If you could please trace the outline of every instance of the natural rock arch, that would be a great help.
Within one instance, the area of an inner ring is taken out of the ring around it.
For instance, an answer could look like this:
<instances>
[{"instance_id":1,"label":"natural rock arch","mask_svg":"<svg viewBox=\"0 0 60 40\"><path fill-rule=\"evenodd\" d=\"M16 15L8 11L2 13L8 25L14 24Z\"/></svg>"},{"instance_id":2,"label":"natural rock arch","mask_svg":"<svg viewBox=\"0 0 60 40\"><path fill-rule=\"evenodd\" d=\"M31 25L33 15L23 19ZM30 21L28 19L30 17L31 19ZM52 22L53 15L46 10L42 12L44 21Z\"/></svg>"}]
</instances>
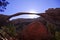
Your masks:
<instances>
[{"instance_id":1,"label":"natural rock arch","mask_svg":"<svg viewBox=\"0 0 60 40\"><path fill-rule=\"evenodd\" d=\"M21 12L11 15L6 15L0 14L0 27L3 26L7 25L10 21L9 19L16 16L26 14L34 14L32 13L28 13Z\"/></svg>"}]
</instances>

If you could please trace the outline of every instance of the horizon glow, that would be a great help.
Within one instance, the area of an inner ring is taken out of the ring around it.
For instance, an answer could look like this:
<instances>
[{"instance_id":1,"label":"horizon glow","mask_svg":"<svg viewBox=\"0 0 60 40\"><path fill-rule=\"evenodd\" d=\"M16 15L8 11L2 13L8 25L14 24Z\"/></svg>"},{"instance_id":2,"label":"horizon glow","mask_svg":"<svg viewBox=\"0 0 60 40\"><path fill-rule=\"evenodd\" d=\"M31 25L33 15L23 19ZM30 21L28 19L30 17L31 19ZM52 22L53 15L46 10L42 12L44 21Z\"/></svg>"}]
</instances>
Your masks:
<instances>
[{"instance_id":1,"label":"horizon glow","mask_svg":"<svg viewBox=\"0 0 60 40\"><path fill-rule=\"evenodd\" d=\"M44 10L47 10L49 8L60 8L60 0L6 0L11 4L8 5L6 10L4 11L6 12L0 12L0 14L10 15L20 12L25 12L38 13L42 13L46 11ZM25 15L27 16L23 15L25 16L19 16L19 18L22 17L20 18L25 18L30 17L28 18L33 17L31 16ZM34 15L32 16L34 17ZM36 15L35 17L37 17Z\"/></svg>"}]
</instances>

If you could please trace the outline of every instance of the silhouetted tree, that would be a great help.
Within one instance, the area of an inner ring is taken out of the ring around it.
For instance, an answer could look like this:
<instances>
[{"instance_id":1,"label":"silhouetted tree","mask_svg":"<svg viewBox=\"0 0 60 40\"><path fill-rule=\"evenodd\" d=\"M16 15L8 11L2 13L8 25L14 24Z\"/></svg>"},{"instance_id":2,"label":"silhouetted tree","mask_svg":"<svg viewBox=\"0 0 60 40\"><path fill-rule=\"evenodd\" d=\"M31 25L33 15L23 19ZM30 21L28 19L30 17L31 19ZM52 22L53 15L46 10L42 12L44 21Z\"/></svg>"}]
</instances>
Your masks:
<instances>
[{"instance_id":1,"label":"silhouetted tree","mask_svg":"<svg viewBox=\"0 0 60 40\"><path fill-rule=\"evenodd\" d=\"M4 11L6 8L7 4L9 4L9 2L5 0L0 0L0 12L4 12Z\"/></svg>"}]
</instances>

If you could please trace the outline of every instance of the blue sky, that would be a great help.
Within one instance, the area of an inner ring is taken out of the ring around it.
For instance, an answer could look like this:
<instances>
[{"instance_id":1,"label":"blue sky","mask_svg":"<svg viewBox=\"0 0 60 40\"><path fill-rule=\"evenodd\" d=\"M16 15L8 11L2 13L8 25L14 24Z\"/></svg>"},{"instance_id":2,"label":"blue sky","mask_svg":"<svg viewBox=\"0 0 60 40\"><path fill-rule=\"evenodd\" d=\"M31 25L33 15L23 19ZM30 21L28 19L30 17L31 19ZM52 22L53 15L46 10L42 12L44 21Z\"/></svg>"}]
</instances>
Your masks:
<instances>
[{"instance_id":1,"label":"blue sky","mask_svg":"<svg viewBox=\"0 0 60 40\"><path fill-rule=\"evenodd\" d=\"M6 10L4 11L6 12L0 12L2 14L4 14L9 15L14 14L18 12L24 12L35 11L40 13L45 11L46 9L51 8L60 8L60 0L6 0L9 1L10 4L8 5ZM19 16L19 18L22 17L20 18L25 17L30 17L32 16L28 16L24 15L26 16L23 15L21 16ZM33 17L38 17L36 15ZM17 16L17 18L18 18L18 17Z\"/></svg>"}]
</instances>

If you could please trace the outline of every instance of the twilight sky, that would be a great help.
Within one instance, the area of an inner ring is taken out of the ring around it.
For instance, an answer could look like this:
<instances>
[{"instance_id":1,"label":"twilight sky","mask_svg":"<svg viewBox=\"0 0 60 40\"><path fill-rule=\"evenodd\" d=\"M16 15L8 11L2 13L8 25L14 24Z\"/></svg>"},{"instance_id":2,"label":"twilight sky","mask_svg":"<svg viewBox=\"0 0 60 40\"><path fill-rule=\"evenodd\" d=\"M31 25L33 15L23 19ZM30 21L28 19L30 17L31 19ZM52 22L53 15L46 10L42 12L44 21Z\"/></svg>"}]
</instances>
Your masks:
<instances>
[{"instance_id":1,"label":"twilight sky","mask_svg":"<svg viewBox=\"0 0 60 40\"><path fill-rule=\"evenodd\" d=\"M6 0L11 4L8 5L6 10L4 11L6 12L0 12L0 14L5 14L9 15L19 12L29 12L33 11L38 12L40 13L45 11L46 9L51 8L60 8L60 0ZM39 16L35 15L32 15L34 16L28 15L29 16L24 15L26 16L22 15L18 17L15 18L19 18L23 17L21 18L28 17L35 17L35 18Z\"/></svg>"}]
</instances>

